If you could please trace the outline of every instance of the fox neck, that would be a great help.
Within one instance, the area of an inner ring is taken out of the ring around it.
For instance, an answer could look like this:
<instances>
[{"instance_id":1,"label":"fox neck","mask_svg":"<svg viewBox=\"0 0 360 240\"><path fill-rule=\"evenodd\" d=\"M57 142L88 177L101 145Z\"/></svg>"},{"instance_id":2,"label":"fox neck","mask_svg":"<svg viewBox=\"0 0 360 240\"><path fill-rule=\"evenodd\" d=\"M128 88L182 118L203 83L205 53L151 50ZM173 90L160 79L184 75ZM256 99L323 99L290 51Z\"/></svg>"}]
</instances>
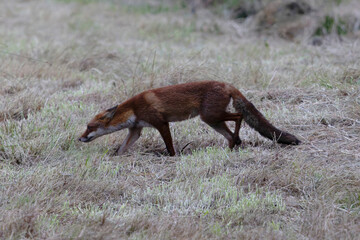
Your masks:
<instances>
[{"instance_id":1,"label":"fox neck","mask_svg":"<svg viewBox=\"0 0 360 240\"><path fill-rule=\"evenodd\" d=\"M109 124L106 128L107 133L106 134L116 131L122 130L122 129L134 127L136 122L136 118L135 115L132 115L126 118L128 119L124 121L118 121L115 115L113 119L109 122Z\"/></svg>"}]
</instances>

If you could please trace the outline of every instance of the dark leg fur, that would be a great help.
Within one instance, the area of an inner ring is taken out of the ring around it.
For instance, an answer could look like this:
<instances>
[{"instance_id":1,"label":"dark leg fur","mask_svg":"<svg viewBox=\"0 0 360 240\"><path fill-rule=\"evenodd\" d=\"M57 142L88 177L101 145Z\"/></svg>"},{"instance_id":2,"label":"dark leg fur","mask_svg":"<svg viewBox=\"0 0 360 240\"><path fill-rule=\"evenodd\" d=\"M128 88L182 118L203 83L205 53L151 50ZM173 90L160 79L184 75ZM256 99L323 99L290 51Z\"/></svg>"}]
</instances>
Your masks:
<instances>
[{"instance_id":1,"label":"dark leg fur","mask_svg":"<svg viewBox=\"0 0 360 240\"><path fill-rule=\"evenodd\" d=\"M174 156L175 155L175 151L173 145L171 134L168 123L163 123L163 124L155 126L155 127L160 133L165 143L165 144L170 156Z\"/></svg>"}]
</instances>

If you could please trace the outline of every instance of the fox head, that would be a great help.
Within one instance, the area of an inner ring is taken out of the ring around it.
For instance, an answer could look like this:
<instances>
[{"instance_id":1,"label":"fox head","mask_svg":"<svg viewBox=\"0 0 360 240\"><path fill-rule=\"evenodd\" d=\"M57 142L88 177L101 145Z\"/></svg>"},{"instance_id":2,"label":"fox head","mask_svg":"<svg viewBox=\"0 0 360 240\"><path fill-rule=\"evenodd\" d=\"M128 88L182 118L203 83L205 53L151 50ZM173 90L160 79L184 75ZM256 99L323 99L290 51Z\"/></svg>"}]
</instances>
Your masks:
<instances>
[{"instance_id":1,"label":"fox head","mask_svg":"<svg viewBox=\"0 0 360 240\"><path fill-rule=\"evenodd\" d=\"M101 136L129 127L134 124L135 120L134 114L130 111L124 111L123 109L119 109L117 105L114 107L106 110L98 114L88 123L86 131L84 132L78 140L82 142L89 142Z\"/></svg>"}]
</instances>

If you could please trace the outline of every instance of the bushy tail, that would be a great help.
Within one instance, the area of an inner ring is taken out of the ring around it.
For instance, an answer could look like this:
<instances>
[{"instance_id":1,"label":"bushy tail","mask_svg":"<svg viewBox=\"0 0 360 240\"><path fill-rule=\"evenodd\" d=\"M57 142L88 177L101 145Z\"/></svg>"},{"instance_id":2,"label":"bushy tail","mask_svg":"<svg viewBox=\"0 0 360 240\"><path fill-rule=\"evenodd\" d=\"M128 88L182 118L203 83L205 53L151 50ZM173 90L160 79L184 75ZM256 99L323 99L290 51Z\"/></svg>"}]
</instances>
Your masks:
<instances>
[{"instance_id":1,"label":"bushy tail","mask_svg":"<svg viewBox=\"0 0 360 240\"><path fill-rule=\"evenodd\" d=\"M279 143L297 145L301 143L295 136L287 132L279 130L274 126L256 109L254 105L250 102L236 89L236 94L233 95L233 105L236 111L240 112L243 116L243 118L248 125L256 130L263 136L271 140L275 140Z\"/></svg>"}]
</instances>

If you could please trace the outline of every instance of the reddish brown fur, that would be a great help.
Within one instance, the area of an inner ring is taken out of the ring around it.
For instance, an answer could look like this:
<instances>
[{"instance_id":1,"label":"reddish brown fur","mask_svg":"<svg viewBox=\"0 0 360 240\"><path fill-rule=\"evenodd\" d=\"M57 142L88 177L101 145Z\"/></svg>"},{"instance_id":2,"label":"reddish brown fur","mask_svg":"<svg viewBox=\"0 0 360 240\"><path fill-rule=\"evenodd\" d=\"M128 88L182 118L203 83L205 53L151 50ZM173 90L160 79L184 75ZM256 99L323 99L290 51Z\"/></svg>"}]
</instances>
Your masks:
<instances>
[{"instance_id":1,"label":"reddish brown fur","mask_svg":"<svg viewBox=\"0 0 360 240\"><path fill-rule=\"evenodd\" d=\"M163 138L168 151L171 156L175 155L168 123L171 122L185 120L200 115L201 119L225 137L229 142L229 147L233 148L235 144L240 144L241 141L238 135L242 119L244 119L250 126L259 131L261 135L285 144L299 144L300 142L296 137L288 133L279 130L269 123L259 111L235 88L229 84L213 81L204 81L175 85L149 90L141 93L129 99L115 108L106 111L98 115L89 123L90 127L97 124L102 124L105 128L111 126L115 127L125 122L129 123L129 134L119 150L123 153L140 135L141 130L145 123L150 125L158 130ZM225 111L232 97L234 100L234 106L238 113L230 113ZM227 121L234 121L236 125L234 133L229 130L225 123ZM83 134L82 138L86 138L89 134L88 130ZM129 120L134 115L134 122Z\"/></svg>"}]
</instances>

